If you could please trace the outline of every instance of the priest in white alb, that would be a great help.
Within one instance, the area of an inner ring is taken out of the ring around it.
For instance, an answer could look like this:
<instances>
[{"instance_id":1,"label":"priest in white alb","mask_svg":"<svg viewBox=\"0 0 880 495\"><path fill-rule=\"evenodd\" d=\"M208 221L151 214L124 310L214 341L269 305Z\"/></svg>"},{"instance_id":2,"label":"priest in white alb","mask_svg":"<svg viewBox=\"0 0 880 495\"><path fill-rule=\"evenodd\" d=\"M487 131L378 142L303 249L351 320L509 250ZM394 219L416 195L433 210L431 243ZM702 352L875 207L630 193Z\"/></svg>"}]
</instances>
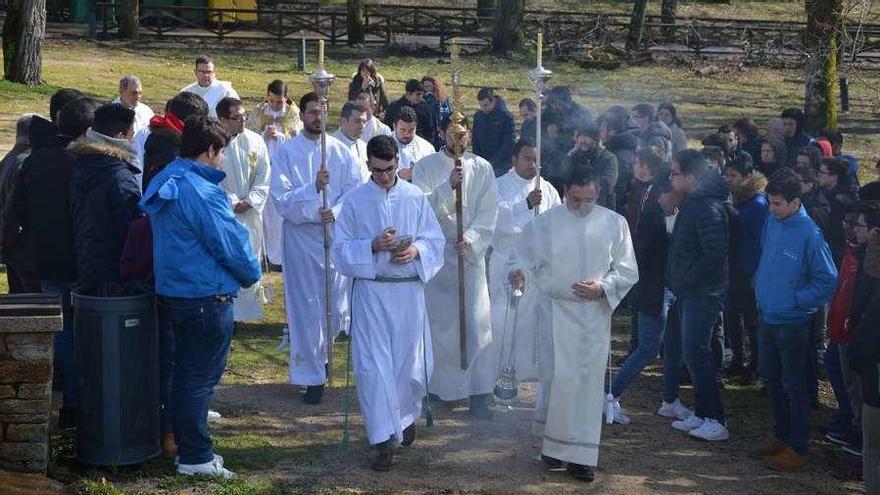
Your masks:
<instances>
[{"instance_id":1,"label":"priest in white alb","mask_svg":"<svg viewBox=\"0 0 880 495\"><path fill-rule=\"evenodd\" d=\"M283 271L286 309L290 343L290 380L292 384L308 386L303 400L308 404L320 404L326 379L327 351L332 348L332 339L340 330L348 329L350 280L338 273L332 265L328 268L331 279L331 341L326 336L325 309L324 223L333 223L341 208L345 195L363 182L360 165L347 147L331 136L326 136L327 170L321 171L321 114L318 96L312 92L301 97L303 131L284 143L279 151L270 182L270 196L283 220ZM323 210L321 190L326 185L329 209Z\"/></svg>"},{"instance_id":2,"label":"priest in white alb","mask_svg":"<svg viewBox=\"0 0 880 495\"><path fill-rule=\"evenodd\" d=\"M149 127L150 120L154 115L153 109L141 102L142 92L142 85L140 80L137 76L129 75L120 79L119 86L119 96L113 102L124 106L135 112L135 118L133 126L133 131L135 135L141 130Z\"/></svg>"},{"instance_id":3,"label":"priest in white alb","mask_svg":"<svg viewBox=\"0 0 880 495\"><path fill-rule=\"evenodd\" d=\"M333 259L338 271L352 278L351 319L353 359L358 398L370 444L377 447L378 454L372 464L373 470L384 471L390 469L395 439L405 447L413 443L432 365L431 336L425 304L424 287L442 267L445 238L428 200L419 188L397 177L397 149L393 138L378 135L368 143L370 179L349 194L336 221L333 249Z\"/></svg>"},{"instance_id":4,"label":"priest in white alb","mask_svg":"<svg viewBox=\"0 0 880 495\"><path fill-rule=\"evenodd\" d=\"M620 215L596 204L600 193L600 179L590 167L574 168L564 182L565 203L541 215L526 226L517 249L517 269L509 274L512 285L521 286L526 273L533 273L540 302L540 319L547 325L553 340L551 354L544 364L552 367L553 372L543 434L542 458L549 468L558 468L567 463L567 470L575 479L592 482L597 463L605 399L603 386L610 346L611 319L613 311L638 279L638 269L626 220Z\"/></svg>"},{"instance_id":5,"label":"priest in white alb","mask_svg":"<svg viewBox=\"0 0 880 495\"><path fill-rule=\"evenodd\" d=\"M413 171L411 167L422 158L435 153L436 151L431 143L417 135L417 115L411 107L403 106L398 113L394 123L394 129L393 136L398 145L399 167L399 176L408 181L412 181Z\"/></svg>"},{"instance_id":6,"label":"priest in white alb","mask_svg":"<svg viewBox=\"0 0 880 495\"><path fill-rule=\"evenodd\" d=\"M270 172L270 163L267 149L261 137L254 132L244 128L246 113L241 101L235 98L225 97L219 102L216 109L220 123L229 133L231 138L225 150L221 169L226 175L220 185L226 192L236 218L240 222L248 229L251 248L261 261L263 254L263 231L262 212L268 197ZM234 322L251 322L261 320L263 316L262 307L262 286L259 282L248 288L242 288L234 302L233 311Z\"/></svg>"},{"instance_id":7,"label":"priest in white alb","mask_svg":"<svg viewBox=\"0 0 880 495\"><path fill-rule=\"evenodd\" d=\"M469 152L464 152L459 166L456 166L451 149L445 149L422 158L414 167L413 182L425 192L443 230L446 242L443 268L427 286L426 295L435 361L434 372L430 381L430 391L444 401L470 399L470 414L481 419L488 419L492 417L489 401L496 377L496 357L492 339L490 304L486 273L485 256L491 244L497 216L497 187L492 166L485 160ZM463 241L457 242L455 190L462 186L462 203ZM461 369L459 310L464 312L466 323L466 370ZM465 306L459 309L458 252L464 255L464 276ZM461 149L466 150L469 139L467 131L460 140ZM447 131L446 143L455 143L452 134Z\"/></svg>"},{"instance_id":8,"label":"priest in white alb","mask_svg":"<svg viewBox=\"0 0 880 495\"><path fill-rule=\"evenodd\" d=\"M497 178L498 194L498 214L489 266L489 285L492 307L492 320L493 336L500 361L498 366L505 365L512 351L517 380L524 381L539 379L541 355L549 352L549 337L546 326L539 324L536 307L538 298L537 291L533 290L534 281L527 273L525 290L516 302L511 297L513 290L508 280L508 275L515 260L515 248L521 242L523 231L535 218L561 203L557 191L549 182L538 179L537 150L533 141L526 139L516 143L513 156L513 166L507 173ZM548 387L542 387L540 391L549 392ZM549 385L549 377L545 381Z\"/></svg>"},{"instance_id":9,"label":"priest in white alb","mask_svg":"<svg viewBox=\"0 0 880 495\"><path fill-rule=\"evenodd\" d=\"M354 102L347 102L342 106L338 129L333 136L349 148L362 166L362 172L364 176L364 180L368 180L369 174L367 167L367 143L361 138L366 120L366 113L365 109Z\"/></svg>"},{"instance_id":10,"label":"priest in white alb","mask_svg":"<svg viewBox=\"0 0 880 495\"><path fill-rule=\"evenodd\" d=\"M208 107L210 117L217 118L216 110L216 106L219 101L225 97L239 98L239 96L232 86L231 82L217 80L213 60L210 56L204 55L198 55L195 60L195 66L194 73L197 81L181 89L181 92L188 92L193 93L203 98Z\"/></svg>"}]
</instances>

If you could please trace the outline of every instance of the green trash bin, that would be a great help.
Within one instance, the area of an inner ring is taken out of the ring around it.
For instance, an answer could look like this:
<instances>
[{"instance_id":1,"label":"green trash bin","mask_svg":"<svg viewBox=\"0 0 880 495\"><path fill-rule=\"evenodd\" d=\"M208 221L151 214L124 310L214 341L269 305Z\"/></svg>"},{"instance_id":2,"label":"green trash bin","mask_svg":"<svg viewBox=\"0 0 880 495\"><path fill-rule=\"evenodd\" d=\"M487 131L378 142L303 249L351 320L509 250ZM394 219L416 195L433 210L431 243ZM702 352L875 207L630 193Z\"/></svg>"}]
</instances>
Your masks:
<instances>
[{"instance_id":1,"label":"green trash bin","mask_svg":"<svg viewBox=\"0 0 880 495\"><path fill-rule=\"evenodd\" d=\"M77 372L76 453L80 462L100 466L121 466L141 463L160 454L159 355L159 345L155 295L148 293L119 297L96 297L73 292L75 336L75 359Z\"/></svg>"}]
</instances>

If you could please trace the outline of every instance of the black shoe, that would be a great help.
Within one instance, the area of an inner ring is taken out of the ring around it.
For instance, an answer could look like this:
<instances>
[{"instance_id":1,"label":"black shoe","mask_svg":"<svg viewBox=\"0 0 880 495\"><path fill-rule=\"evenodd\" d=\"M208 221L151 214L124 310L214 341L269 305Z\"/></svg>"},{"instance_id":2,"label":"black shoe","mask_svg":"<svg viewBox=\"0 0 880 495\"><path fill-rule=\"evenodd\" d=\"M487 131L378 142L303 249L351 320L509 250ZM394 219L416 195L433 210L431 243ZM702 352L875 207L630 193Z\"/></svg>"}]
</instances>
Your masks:
<instances>
[{"instance_id":1,"label":"black shoe","mask_svg":"<svg viewBox=\"0 0 880 495\"><path fill-rule=\"evenodd\" d=\"M371 467L374 471L383 472L390 470L392 466L393 452L392 440L390 439L377 445L377 455L371 463Z\"/></svg>"},{"instance_id":2,"label":"black shoe","mask_svg":"<svg viewBox=\"0 0 880 495\"><path fill-rule=\"evenodd\" d=\"M570 475L577 480L581 481L590 482L594 480L595 475L592 467L584 465L569 463L567 470Z\"/></svg>"},{"instance_id":3,"label":"black shoe","mask_svg":"<svg viewBox=\"0 0 880 495\"><path fill-rule=\"evenodd\" d=\"M321 403L322 397L324 391L325 385L320 385L318 386L308 386L303 398L304 403L311 405L317 405Z\"/></svg>"},{"instance_id":4,"label":"black shoe","mask_svg":"<svg viewBox=\"0 0 880 495\"><path fill-rule=\"evenodd\" d=\"M63 430L64 429L74 428L76 425L75 409L71 407L66 407L62 406L59 412L58 423L58 428Z\"/></svg>"},{"instance_id":5,"label":"black shoe","mask_svg":"<svg viewBox=\"0 0 880 495\"><path fill-rule=\"evenodd\" d=\"M564 468L564 464L561 460L547 456L542 454L541 459L547 469L552 471L557 470L561 470Z\"/></svg>"},{"instance_id":6,"label":"black shoe","mask_svg":"<svg viewBox=\"0 0 880 495\"><path fill-rule=\"evenodd\" d=\"M403 438L400 444L405 447L411 445L414 441L416 437L416 427L414 422L410 426L406 427L403 431Z\"/></svg>"},{"instance_id":7,"label":"black shoe","mask_svg":"<svg viewBox=\"0 0 880 495\"><path fill-rule=\"evenodd\" d=\"M489 420L493 419L493 413L488 404L488 401L490 394L482 394L478 395L474 395L470 396L469 414L474 417L484 420Z\"/></svg>"},{"instance_id":8,"label":"black shoe","mask_svg":"<svg viewBox=\"0 0 880 495\"><path fill-rule=\"evenodd\" d=\"M335 341L336 342L346 342L350 340L350 336L346 333L345 332L341 332L336 336Z\"/></svg>"}]
</instances>

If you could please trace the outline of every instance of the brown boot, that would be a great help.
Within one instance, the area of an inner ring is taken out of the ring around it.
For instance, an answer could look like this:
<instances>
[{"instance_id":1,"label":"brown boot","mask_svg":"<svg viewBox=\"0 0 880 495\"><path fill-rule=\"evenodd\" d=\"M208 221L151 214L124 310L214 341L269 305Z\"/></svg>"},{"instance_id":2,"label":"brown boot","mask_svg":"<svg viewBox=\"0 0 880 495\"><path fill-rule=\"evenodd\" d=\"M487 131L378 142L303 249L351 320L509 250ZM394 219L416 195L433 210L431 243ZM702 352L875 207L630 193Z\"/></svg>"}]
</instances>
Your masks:
<instances>
[{"instance_id":1,"label":"brown boot","mask_svg":"<svg viewBox=\"0 0 880 495\"><path fill-rule=\"evenodd\" d=\"M392 466L393 454L393 450L392 439L390 439L377 445L377 455L370 466L374 471L383 472L390 470Z\"/></svg>"},{"instance_id":2,"label":"brown boot","mask_svg":"<svg viewBox=\"0 0 880 495\"><path fill-rule=\"evenodd\" d=\"M789 447L786 447L783 451L773 456L765 458L764 461L769 467L775 470L785 472L803 472L806 468L806 458L797 453Z\"/></svg>"},{"instance_id":3,"label":"brown boot","mask_svg":"<svg viewBox=\"0 0 880 495\"><path fill-rule=\"evenodd\" d=\"M163 458L171 460L175 459L177 455L178 448L176 443L175 438L173 433L164 433L162 437L162 454Z\"/></svg>"},{"instance_id":4,"label":"brown boot","mask_svg":"<svg viewBox=\"0 0 880 495\"><path fill-rule=\"evenodd\" d=\"M755 450L750 451L748 455L751 459L762 460L777 455L786 449L788 445L775 438L766 443L761 447Z\"/></svg>"}]
</instances>

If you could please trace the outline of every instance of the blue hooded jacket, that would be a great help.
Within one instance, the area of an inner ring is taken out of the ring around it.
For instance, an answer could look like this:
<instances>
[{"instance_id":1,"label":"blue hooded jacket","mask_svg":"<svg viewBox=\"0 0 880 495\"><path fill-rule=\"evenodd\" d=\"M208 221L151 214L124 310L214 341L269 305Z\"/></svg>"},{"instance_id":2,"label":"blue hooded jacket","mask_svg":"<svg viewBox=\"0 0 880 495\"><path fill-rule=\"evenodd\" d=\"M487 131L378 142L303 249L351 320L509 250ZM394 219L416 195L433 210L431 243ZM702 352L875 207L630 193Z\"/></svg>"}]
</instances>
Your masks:
<instances>
[{"instance_id":1,"label":"blue hooded jacket","mask_svg":"<svg viewBox=\"0 0 880 495\"><path fill-rule=\"evenodd\" d=\"M222 172L179 156L152 179L141 203L142 209L149 215L154 238L154 268L157 294L170 297L195 298L235 293L243 286L248 287L257 282L261 275L260 265L251 248L246 228L235 219L226 195L218 185L226 175Z\"/></svg>"},{"instance_id":2,"label":"blue hooded jacket","mask_svg":"<svg viewBox=\"0 0 880 495\"><path fill-rule=\"evenodd\" d=\"M802 205L797 212L781 221L772 214L767 217L762 237L762 252L756 275L756 298L764 324L779 325L805 322L821 307L829 301L836 289L837 273L830 250L820 230L807 214Z\"/></svg>"}]
</instances>

